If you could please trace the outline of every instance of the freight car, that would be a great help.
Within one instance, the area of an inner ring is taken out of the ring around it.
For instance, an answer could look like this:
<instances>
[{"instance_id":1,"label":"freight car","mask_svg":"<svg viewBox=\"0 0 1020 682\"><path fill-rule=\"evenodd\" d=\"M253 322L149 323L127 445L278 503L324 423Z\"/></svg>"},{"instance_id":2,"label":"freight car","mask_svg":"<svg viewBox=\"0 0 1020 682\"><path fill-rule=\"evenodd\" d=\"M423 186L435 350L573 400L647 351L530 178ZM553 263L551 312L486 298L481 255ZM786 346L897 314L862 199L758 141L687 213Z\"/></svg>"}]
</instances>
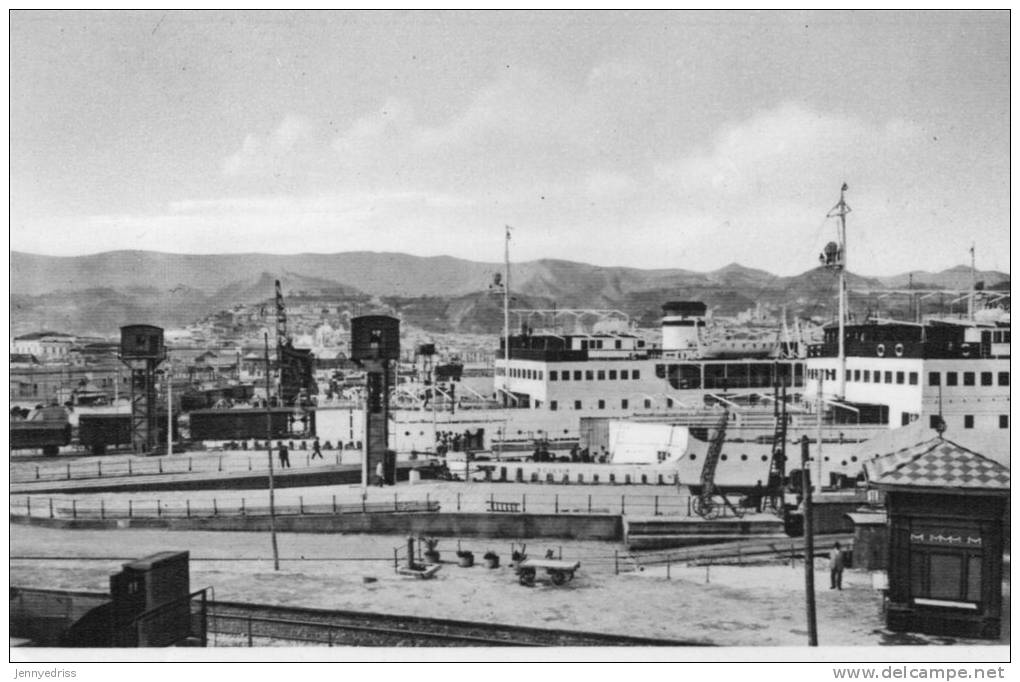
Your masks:
<instances>
[{"instance_id":1,"label":"freight car","mask_svg":"<svg viewBox=\"0 0 1020 682\"><path fill-rule=\"evenodd\" d=\"M132 442L131 433L131 414L123 413L114 413L110 414L83 414L79 416L78 437L79 443L94 455L103 455L108 448L130 447Z\"/></svg>"},{"instance_id":2,"label":"freight car","mask_svg":"<svg viewBox=\"0 0 1020 682\"><path fill-rule=\"evenodd\" d=\"M264 439L267 435L267 409L240 409L196 410L189 413L190 427L190 440L195 441L230 441ZM271 408L269 412L270 432L272 438L312 438L315 434L315 411L296 411L292 408Z\"/></svg>"},{"instance_id":3,"label":"freight car","mask_svg":"<svg viewBox=\"0 0 1020 682\"><path fill-rule=\"evenodd\" d=\"M57 456L60 447L70 444L71 440L71 427L66 409L56 405L40 408L30 415L27 420L10 420L10 450L27 449L41 449L43 454L49 456Z\"/></svg>"}]
</instances>

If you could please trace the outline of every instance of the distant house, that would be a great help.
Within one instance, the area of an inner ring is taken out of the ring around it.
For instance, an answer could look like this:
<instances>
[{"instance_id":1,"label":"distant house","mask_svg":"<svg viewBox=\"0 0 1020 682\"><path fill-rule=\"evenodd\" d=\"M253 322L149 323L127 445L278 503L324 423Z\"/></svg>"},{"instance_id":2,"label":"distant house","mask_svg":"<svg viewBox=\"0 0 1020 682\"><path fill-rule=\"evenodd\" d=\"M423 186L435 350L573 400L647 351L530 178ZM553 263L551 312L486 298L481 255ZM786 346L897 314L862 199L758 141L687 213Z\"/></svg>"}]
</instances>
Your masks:
<instances>
[{"instance_id":1,"label":"distant house","mask_svg":"<svg viewBox=\"0 0 1020 682\"><path fill-rule=\"evenodd\" d=\"M43 362L65 360L76 342L76 338L72 335L51 331L42 331L15 337L11 342L11 353L33 355Z\"/></svg>"}]
</instances>

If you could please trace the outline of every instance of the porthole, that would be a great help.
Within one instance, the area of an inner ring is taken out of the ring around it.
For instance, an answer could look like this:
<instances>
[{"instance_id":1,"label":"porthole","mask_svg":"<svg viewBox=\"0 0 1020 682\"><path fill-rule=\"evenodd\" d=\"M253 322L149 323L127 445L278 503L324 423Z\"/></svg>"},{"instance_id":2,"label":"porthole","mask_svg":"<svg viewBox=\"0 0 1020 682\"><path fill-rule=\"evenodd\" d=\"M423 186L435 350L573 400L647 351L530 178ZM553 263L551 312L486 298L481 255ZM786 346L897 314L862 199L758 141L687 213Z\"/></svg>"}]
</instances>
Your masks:
<instances>
[{"instance_id":1,"label":"porthole","mask_svg":"<svg viewBox=\"0 0 1020 682\"><path fill-rule=\"evenodd\" d=\"M852 462L857 462L858 460L857 456L852 456L851 459Z\"/></svg>"},{"instance_id":2,"label":"porthole","mask_svg":"<svg viewBox=\"0 0 1020 682\"><path fill-rule=\"evenodd\" d=\"M842 466L847 466L847 461L845 460L844 459L841 463Z\"/></svg>"},{"instance_id":3,"label":"porthole","mask_svg":"<svg viewBox=\"0 0 1020 682\"><path fill-rule=\"evenodd\" d=\"M741 454L741 461L747 461L748 458L746 454Z\"/></svg>"},{"instance_id":4,"label":"porthole","mask_svg":"<svg viewBox=\"0 0 1020 682\"><path fill-rule=\"evenodd\" d=\"M768 461L768 456L766 455L762 455L761 457L761 461L766 462Z\"/></svg>"},{"instance_id":5,"label":"porthole","mask_svg":"<svg viewBox=\"0 0 1020 682\"><path fill-rule=\"evenodd\" d=\"M826 462L830 461L830 459L827 455L826 457L825 455L824 460Z\"/></svg>"},{"instance_id":6,"label":"porthole","mask_svg":"<svg viewBox=\"0 0 1020 682\"><path fill-rule=\"evenodd\" d=\"M696 454L690 454L689 458L690 458L691 461L695 461L697 457Z\"/></svg>"},{"instance_id":7,"label":"porthole","mask_svg":"<svg viewBox=\"0 0 1020 682\"><path fill-rule=\"evenodd\" d=\"M728 457L727 456L726 454L722 454L721 456L721 460L724 461L726 461Z\"/></svg>"},{"instance_id":8,"label":"porthole","mask_svg":"<svg viewBox=\"0 0 1020 682\"><path fill-rule=\"evenodd\" d=\"M410 436L410 432L409 431L405 431L405 436Z\"/></svg>"}]
</instances>

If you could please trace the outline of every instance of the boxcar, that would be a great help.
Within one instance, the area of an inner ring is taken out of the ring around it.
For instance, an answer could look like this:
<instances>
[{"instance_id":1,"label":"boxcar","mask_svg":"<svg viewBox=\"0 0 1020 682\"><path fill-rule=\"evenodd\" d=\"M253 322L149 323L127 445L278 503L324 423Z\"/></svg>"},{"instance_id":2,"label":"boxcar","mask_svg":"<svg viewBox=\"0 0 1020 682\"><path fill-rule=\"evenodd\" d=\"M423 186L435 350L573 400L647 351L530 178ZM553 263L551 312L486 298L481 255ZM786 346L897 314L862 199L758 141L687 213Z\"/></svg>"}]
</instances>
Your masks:
<instances>
[{"instance_id":1,"label":"boxcar","mask_svg":"<svg viewBox=\"0 0 1020 682\"><path fill-rule=\"evenodd\" d=\"M197 410L190 412L190 438L194 441L221 441L265 439L267 435L267 412L264 408L249 409ZM313 437L315 433L315 415L313 411L297 412L292 408L270 408L269 414L271 438Z\"/></svg>"}]
</instances>

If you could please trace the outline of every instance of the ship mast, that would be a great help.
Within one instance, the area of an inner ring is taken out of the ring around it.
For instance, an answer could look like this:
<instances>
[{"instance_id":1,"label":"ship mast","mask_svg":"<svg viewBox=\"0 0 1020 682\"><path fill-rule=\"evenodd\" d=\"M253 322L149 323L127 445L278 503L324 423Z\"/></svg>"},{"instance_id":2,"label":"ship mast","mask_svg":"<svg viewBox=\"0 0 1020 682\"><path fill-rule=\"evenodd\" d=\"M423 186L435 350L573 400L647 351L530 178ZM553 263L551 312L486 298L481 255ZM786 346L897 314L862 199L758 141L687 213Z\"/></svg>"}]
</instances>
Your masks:
<instances>
[{"instance_id":1,"label":"ship mast","mask_svg":"<svg viewBox=\"0 0 1020 682\"><path fill-rule=\"evenodd\" d=\"M510 351L509 301L510 303L510 272L509 245L511 236L510 231L510 225L505 225L505 267L503 292L504 322L504 405L509 399Z\"/></svg>"},{"instance_id":2,"label":"ship mast","mask_svg":"<svg viewBox=\"0 0 1020 682\"><path fill-rule=\"evenodd\" d=\"M847 303L846 276L846 216L851 210L845 201L845 192L849 189L845 181L841 187L840 199L836 206L828 213L828 217L839 217L838 243L834 261L829 265L837 271L839 279L838 308L838 358L839 366L837 379L839 388L838 397L845 397L846 369L845 336L845 327Z\"/></svg>"},{"instance_id":3,"label":"ship mast","mask_svg":"<svg viewBox=\"0 0 1020 682\"><path fill-rule=\"evenodd\" d=\"M970 249L971 263L970 271L971 277L971 284L968 299L968 319L973 322L974 318L974 305L976 281L975 268L975 246L973 242Z\"/></svg>"}]
</instances>

